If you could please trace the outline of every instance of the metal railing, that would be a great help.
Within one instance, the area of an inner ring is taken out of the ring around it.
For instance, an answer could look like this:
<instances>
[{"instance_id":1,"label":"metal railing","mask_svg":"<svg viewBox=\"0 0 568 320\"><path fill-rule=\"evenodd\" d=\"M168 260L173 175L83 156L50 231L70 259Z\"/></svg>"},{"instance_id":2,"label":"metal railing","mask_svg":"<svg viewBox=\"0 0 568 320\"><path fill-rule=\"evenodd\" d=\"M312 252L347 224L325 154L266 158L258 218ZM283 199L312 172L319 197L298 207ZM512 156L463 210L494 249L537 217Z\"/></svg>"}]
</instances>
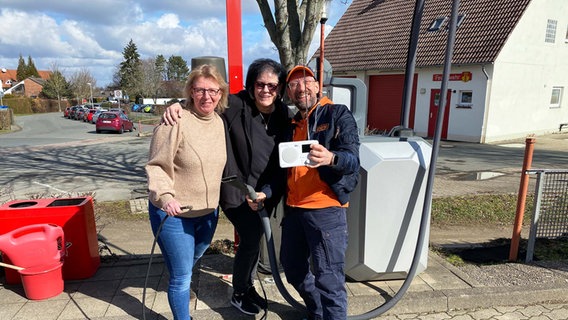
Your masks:
<instances>
[{"instance_id":1,"label":"metal railing","mask_svg":"<svg viewBox=\"0 0 568 320\"><path fill-rule=\"evenodd\" d=\"M527 246L526 262L531 262L533 259L535 243L538 238L542 238L555 239L568 237L568 170L562 170L535 169L526 171L527 174L536 174L537 178L535 189L534 206L534 210L532 218L529 238Z\"/></svg>"}]
</instances>

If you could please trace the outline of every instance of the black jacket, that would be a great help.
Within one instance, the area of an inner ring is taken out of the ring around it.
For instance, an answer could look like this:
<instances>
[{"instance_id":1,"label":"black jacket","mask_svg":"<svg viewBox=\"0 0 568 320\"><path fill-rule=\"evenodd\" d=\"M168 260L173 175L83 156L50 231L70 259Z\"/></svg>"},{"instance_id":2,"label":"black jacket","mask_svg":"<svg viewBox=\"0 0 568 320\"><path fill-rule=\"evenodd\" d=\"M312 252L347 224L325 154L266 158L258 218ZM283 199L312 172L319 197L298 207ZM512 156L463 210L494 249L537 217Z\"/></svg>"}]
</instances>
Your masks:
<instances>
[{"instance_id":1,"label":"black jacket","mask_svg":"<svg viewBox=\"0 0 568 320\"><path fill-rule=\"evenodd\" d=\"M316 140L329 150L335 153L338 161L336 165L332 166L322 166L317 168L321 179L327 183L336 195L340 203L345 205L349 200L349 194L354 190L358 183L359 179L359 170L360 166L359 149L360 144L356 122L352 114L345 105L328 103L330 99L324 98L319 102L329 104L319 105L311 113L309 117L310 140ZM301 117L299 112L293 118L299 121ZM293 132L291 132L289 138L290 142Z\"/></svg>"},{"instance_id":2,"label":"black jacket","mask_svg":"<svg viewBox=\"0 0 568 320\"><path fill-rule=\"evenodd\" d=\"M286 170L279 167L278 156L278 143L285 140L290 124L292 112L284 103L276 103L275 110L270 116L263 119L247 91L243 90L237 94L229 96L229 106L222 115L226 124L227 144L227 163L224 176L236 175L238 179L255 188L255 190L265 192L268 198L264 204L269 211L277 204L285 190L285 180ZM235 208L242 204L245 199L242 191L232 186L223 184L221 188L220 206L224 210ZM265 129L265 124L260 120L265 120L268 130Z\"/></svg>"}]
</instances>

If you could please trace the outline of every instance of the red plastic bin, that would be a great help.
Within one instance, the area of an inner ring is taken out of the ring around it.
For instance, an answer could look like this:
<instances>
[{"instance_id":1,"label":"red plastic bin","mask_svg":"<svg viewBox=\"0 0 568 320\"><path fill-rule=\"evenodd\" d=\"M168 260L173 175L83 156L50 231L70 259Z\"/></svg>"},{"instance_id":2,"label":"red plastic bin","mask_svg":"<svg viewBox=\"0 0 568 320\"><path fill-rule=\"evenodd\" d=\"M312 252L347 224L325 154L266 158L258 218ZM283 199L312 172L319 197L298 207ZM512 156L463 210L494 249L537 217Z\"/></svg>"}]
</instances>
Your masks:
<instances>
[{"instance_id":1,"label":"red plastic bin","mask_svg":"<svg viewBox=\"0 0 568 320\"><path fill-rule=\"evenodd\" d=\"M27 200L17 200L5 203L0 208L0 235L28 225L46 223L55 224L63 228L67 253L65 257L62 271L64 280L72 280L89 278L95 274L100 264L100 258L98 248L98 241L94 213L94 206L92 197L83 197L79 198L50 198ZM20 275L14 270L6 269L6 283L21 283Z\"/></svg>"}]
</instances>

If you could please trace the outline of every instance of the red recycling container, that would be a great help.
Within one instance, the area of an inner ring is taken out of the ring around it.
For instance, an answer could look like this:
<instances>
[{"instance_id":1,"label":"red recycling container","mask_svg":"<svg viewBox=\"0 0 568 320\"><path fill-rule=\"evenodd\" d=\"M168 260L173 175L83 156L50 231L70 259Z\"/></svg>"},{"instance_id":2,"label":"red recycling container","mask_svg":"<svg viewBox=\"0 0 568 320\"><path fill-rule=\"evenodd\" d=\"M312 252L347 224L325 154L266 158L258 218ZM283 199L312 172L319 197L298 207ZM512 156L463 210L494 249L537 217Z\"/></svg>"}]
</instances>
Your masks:
<instances>
[{"instance_id":1,"label":"red recycling container","mask_svg":"<svg viewBox=\"0 0 568 320\"><path fill-rule=\"evenodd\" d=\"M5 203L0 208L0 235L28 225L45 223L58 225L63 228L66 250L62 271L64 280L72 280L89 278L95 274L100 264L100 258L98 248L98 241L94 213L94 206L92 196L76 198L50 198L27 200L17 200ZM20 275L13 270L6 269L6 282L11 283L20 283Z\"/></svg>"}]
</instances>

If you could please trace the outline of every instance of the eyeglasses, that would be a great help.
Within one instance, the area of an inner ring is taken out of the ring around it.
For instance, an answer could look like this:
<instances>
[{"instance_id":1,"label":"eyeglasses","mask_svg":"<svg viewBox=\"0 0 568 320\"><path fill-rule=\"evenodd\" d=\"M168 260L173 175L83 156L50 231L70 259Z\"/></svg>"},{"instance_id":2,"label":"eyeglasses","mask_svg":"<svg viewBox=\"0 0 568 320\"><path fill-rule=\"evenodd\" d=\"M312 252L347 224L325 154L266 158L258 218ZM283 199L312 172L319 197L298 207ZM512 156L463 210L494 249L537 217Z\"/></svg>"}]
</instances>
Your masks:
<instances>
[{"instance_id":1,"label":"eyeglasses","mask_svg":"<svg viewBox=\"0 0 568 320\"><path fill-rule=\"evenodd\" d=\"M301 83L305 85L306 87L315 83L316 83L316 80L314 79L300 79L288 83L288 87L292 90L296 89L300 84Z\"/></svg>"},{"instance_id":2,"label":"eyeglasses","mask_svg":"<svg viewBox=\"0 0 568 320\"><path fill-rule=\"evenodd\" d=\"M208 93L210 97L215 97L219 94L221 90L220 89L206 88L199 88L196 87L192 88L193 92L198 96L204 96L206 92Z\"/></svg>"},{"instance_id":3,"label":"eyeglasses","mask_svg":"<svg viewBox=\"0 0 568 320\"><path fill-rule=\"evenodd\" d=\"M266 86L269 91L273 91L277 89L278 85L278 83L265 83L257 81L255 84L256 88L262 90L263 90Z\"/></svg>"}]
</instances>

